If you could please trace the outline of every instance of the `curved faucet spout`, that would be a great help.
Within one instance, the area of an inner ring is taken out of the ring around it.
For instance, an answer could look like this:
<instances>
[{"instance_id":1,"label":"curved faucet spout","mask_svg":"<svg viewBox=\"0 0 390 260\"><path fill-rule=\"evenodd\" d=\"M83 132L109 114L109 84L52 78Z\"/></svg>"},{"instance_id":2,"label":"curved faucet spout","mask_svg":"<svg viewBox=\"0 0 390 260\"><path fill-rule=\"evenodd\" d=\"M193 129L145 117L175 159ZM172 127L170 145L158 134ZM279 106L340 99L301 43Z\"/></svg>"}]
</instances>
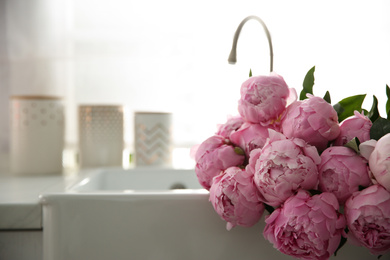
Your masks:
<instances>
[{"instance_id":1,"label":"curved faucet spout","mask_svg":"<svg viewBox=\"0 0 390 260\"><path fill-rule=\"evenodd\" d=\"M231 64L235 64L237 60L236 56L237 42L242 28L247 21L253 19L257 20L263 27L267 37L269 45L270 55L270 72L274 71L273 70L273 50L271 38L270 34L266 25L265 24L259 17L255 16L248 16L240 23L236 31L234 36L232 48L229 56L228 61Z\"/></svg>"}]
</instances>

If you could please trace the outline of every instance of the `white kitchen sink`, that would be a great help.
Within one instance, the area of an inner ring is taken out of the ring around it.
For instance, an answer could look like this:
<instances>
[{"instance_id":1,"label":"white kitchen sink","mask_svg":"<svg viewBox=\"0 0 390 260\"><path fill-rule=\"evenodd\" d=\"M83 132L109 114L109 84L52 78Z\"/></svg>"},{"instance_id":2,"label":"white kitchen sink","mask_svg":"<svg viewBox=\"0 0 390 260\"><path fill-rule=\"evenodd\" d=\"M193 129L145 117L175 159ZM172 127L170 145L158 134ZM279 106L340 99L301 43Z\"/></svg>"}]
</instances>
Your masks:
<instances>
[{"instance_id":1,"label":"white kitchen sink","mask_svg":"<svg viewBox=\"0 0 390 260\"><path fill-rule=\"evenodd\" d=\"M199 186L194 170L152 169L100 169L82 173L80 178L64 192L41 195L41 201L43 208L43 252L45 260L104 260L112 259L161 260L221 259L225 260L248 259L264 260L275 259L293 259L275 250L270 243L263 238L264 218L255 226L250 228L236 227L230 231L226 231L226 223L217 215L208 199L208 192ZM336 259L376 259L363 249L354 247L341 250ZM183 186L188 189L171 189L176 187L183 188Z\"/></svg>"},{"instance_id":2,"label":"white kitchen sink","mask_svg":"<svg viewBox=\"0 0 390 260\"><path fill-rule=\"evenodd\" d=\"M191 170L154 169L143 168L127 170L112 168L91 171L89 172L83 173L79 180L73 185L68 188L68 191L77 192L151 192L166 192L175 189L197 189L199 193L199 189L203 189L198 181L195 173Z\"/></svg>"}]
</instances>

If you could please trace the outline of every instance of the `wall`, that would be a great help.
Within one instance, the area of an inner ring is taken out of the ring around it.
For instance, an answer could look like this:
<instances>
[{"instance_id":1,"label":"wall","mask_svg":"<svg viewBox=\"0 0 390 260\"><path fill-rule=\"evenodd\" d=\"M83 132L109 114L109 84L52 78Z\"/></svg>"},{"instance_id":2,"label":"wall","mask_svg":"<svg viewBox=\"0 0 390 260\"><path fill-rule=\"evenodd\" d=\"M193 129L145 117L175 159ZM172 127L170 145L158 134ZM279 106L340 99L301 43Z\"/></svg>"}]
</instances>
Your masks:
<instances>
[{"instance_id":1,"label":"wall","mask_svg":"<svg viewBox=\"0 0 390 260\"><path fill-rule=\"evenodd\" d=\"M6 0L1 0L0 3L0 171L5 171L8 167L9 136L8 100L9 92L9 65L7 57L6 30Z\"/></svg>"},{"instance_id":2,"label":"wall","mask_svg":"<svg viewBox=\"0 0 390 260\"><path fill-rule=\"evenodd\" d=\"M1 7L0 48L0 64L1 68L0 79L1 98L0 131L0 146L1 164L0 169L4 170L8 168L7 161L9 146L9 97L13 96L34 95L61 96L69 103L68 93L71 79L71 53L70 22L69 7L71 2L60 0L36 0L32 1L20 0L0 0Z\"/></svg>"}]
</instances>

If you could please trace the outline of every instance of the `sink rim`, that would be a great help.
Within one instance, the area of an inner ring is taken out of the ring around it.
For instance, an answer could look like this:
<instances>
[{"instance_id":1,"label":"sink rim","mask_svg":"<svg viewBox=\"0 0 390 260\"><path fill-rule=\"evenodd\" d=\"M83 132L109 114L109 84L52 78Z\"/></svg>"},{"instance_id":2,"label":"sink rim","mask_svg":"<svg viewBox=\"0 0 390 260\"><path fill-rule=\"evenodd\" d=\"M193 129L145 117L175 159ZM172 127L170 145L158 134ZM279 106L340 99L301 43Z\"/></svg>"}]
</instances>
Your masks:
<instances>
[{"instance_id":1,"label":"sink rim","mask_svg":"<svg viewBox=\"0 0 390 260\"><path fill-rule=\"evenodd\" d=\"M111 194L142 195L159 195L161 196L173 194L178 194L182 195L187 194L209 194L209 191L208 191L199 185L199 188L173 189L158 189L154 188L148 189L133 189L129 188L123 189L87 189L82 189L82 187L90 182L99 178L111 177L112 175L119 174L133 174L137 175L142 174L155 174L155 170L160 172L156 174L164 174L164 173L173 174L180 174L181 171L186 174L196 176L195 169L185 169L163 168L148 167L130 168L126 169L121 167L108 167L104 168L84 169L79 171L77 177L66 186L64 192L57 192L51 193L52 195L57 194L74 194L97 195L101 194L107 195Z\"/></svg>"}]
</instances>

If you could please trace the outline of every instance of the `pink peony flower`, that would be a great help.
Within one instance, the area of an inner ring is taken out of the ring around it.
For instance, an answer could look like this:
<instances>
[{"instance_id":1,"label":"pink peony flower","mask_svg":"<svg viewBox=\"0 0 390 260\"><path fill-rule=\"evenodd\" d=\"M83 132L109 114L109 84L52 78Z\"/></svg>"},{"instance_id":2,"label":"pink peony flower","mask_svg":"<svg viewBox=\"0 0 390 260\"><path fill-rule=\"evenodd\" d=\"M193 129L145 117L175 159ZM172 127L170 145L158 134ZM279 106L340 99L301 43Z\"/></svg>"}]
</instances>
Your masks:
<instances>
[{"instance_id":1,"label":"pink peony flower","mask_svg":"<svg viewBox=\"0 0 390 260\"><path fill-rule=\"evenodd\" d=\"M361 155L362 156L368 161L371 154L375 148L377 141L373 139L371 139L369 140L364 142L359 145L360 156Z\"/></svg>"},{"instance_id":2,"label":"pink peony flower","mask_svg":"<svg viewBox=\"0 0 390 260\"><path fill-rule=\"evenodd\" d=\"M230 134L234 132L240 128L244 123L244 121L241 116L233 116L235 117L230 117L228 118L226 123L221 125L218 125L218 129L216 133L216 135L219 135L224 137L225 138L230 139Z\"/></svg>"},{"instance_id":3,"label":"pink peony flower","mask_svg":"<svg viewBox=\"0 0 390 260\"><path fill-rule=\"evenodd\" d=\"M236 153L235 148L231 145L230 141L225 139L224 137L215 135L211 137L206 140L198 147L195 155L195 159L196 163L195 170L197 176L200 183L205 189L209 190L212 183L212 179L223 171L232 166L238 166L242 164L245 160L245 156Z\"/></svg>"},{"instance_id":4,"label":"pink peony flower","mask_svg":"<svg viewBox=\"0 0 390 260\"><path fill-rule=\"evenodd\" d=\"M289 138L300 138L312 145L316 146L319 151L323 151L327 148L328 142L337 138L340 132L337 113L332 106L323 99L322 98L313 96L308 94L308 99L301 101L297 101L288 106L286 111L281 120L281 128L284 135Z\"/></svg>"},{"instance_id":5,"label":"pink peony flower","mask_svg":"<svg viewBox=\"0 0 390 260\"><path fill-rule=\"evenodd\" d=\"M250 152L254 149L263 147L268 137L268 128L259 124L245 123L236 131L230 135L230 140L236 145L242 148L245 152L248 157Z\"/></svg>"},{"instance_id":6,"label":"pink peony flower","mask_svg":"<svg viewBox=\"0 0 390 260\"><path fill-rule=\"evenodd\" d=\"M217 176L213 179L213 183L210 190L210 200L215 210L223 220L227 221L227 229L229 230L237 225L248 227L252 226L258 222L264 211L264 206L259 197L259 193L253 182L253 176L245 171L237 167L230 167L222 174Z\"/></svg>"},{"instance_id":7,"label":"pink peony flower","mask_svg":"<svg viewBox=\"0 0 390 260\"><path fill-rule=\"evenodd\" d=\"M283 203L283 202L297 191L301 189L316 189L318 184L318 171L317 166L320 162L320 157L315 147L307 144L302 139L288 139L282 134L272 130L269 130L270 137L262 149L256 149L251 152L249 164L247 167L250 172L254 172L254 179L257 186L264 199L264 203L276 207Z\"/></svg>"},{"instance_id":8,"label":"pink peony flower","mask_svg":"<svg viewBox=\"0 0 390 260\"><path fill-rule=\"evenodd\" d=\"M368 117L364 116L363 111L361 115L358 111L354 111L354 115L348 118L341 122L340 127L340 134L336 140L334 141L334 145L339 146L343 146L351 140L356 137L358 138L360 142L364 142L370 140L370 131L372 123Z\"/></svg>"},{"instance_id":9,"label":"pink peony flower","mask_svg":"<svg viewBox=\"0 0 390 260\"><path fill-rule=\"evenodd\" d=\"M321 155L321 162L318 167L319 171L319 189L324 192L331 192L336 196L340 204L344 204L347 199L355 192L359 190L359 186L368 187L371 183L369 176L369 171L367 162L363 157L359 156L356 152L349 148L341 146L328 147Z\"/></svg>"},{"instance_id":10,"label":"pink peony flower","mask_svg":"<svg viewBox=\"0 0 390 260\"><path fill-rule=\"evenodd\" d=\"M266 218L266 226L263 233L264 237L272 243L276 249L285 254L302 259L311 259L315 260L328 259L335 252L338 247L346 225L344 217L338 211L339 205L335 196L331 193L324 193L310 197L309 193L305 191L299 191L296 195L291 197L279 208Z\"/></svg>"},{"instance_id":11,"label":"pink peony flower","mask_svg":"<svg viewBox=\"0 0 390 260\"><path fill-rule=\"evenodd\" d=\"M375 180L389 191L390 191L390 134L386 134L386 135L379 139L376 144L374 149L371 154L369 158L369 166L372 173L375 178Z\"/></svg>"},{"instance_id":12,"label":"pink peony flower","mask_svg":"<svg viewBox=\"0 0 390 260\"><path fill-rule=\"evenodd\" d=\"M272 73L268 76L261 76L251 77L242 84L241 89L241 97L238 104L238 110L241 116L247 121L254 123L261 123L267 125L278 119L278 118L286 108L287 101L290 95L290 91L283 78L275 73Z\"/></svg>"},{"instance_id":13,"label":"pink peony flower","mask_svg":"<svg viewBox=\"0 0 390 260\"><path fill-rule=\"evenodd\" d=\"M349 230L348 237L350 242L356 245L368 248L373 255L381 255L390 252L390 193L380 185L373 185L359 192L354 193L346 202L344 210Z\"/></svg>"}]
</instances>

